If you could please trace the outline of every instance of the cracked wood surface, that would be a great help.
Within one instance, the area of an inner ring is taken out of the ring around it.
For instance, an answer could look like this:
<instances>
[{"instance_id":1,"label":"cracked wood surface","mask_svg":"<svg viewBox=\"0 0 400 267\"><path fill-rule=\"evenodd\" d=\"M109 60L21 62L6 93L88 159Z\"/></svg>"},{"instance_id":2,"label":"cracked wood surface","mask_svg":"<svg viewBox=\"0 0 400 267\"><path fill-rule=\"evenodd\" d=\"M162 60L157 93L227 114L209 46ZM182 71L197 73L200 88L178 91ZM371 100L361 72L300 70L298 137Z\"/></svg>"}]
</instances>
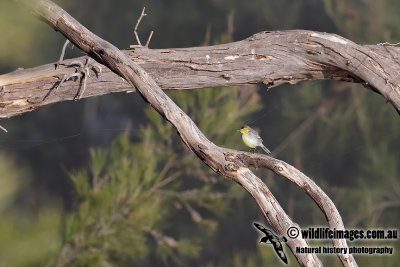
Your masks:
<instances>
[{"instance_id":1,"label":"cracked wood surface","mask_svg":"<svg viewBox=\"0 0 400 267\"><path fill-rule=\"evenodd\" d=\"M132 61L123 53L111 44L99 38L85 28L58 6L46 0L32 2L26 1L26 5L32 5L32 9L40 16L66 36L72 42L99 62L104 63L116 73L127 80L131 85L135 85L142 96L147 101L167 120L173 124L183 141L188 147L194 153L216 172L239 183L254 197L271 226L281 235L286 235L285 229L290 225L295 225L290 219L268 189L265 184L248 169L248 165L237 156L242 152L219 147L210 141L205 136L195 124L162 90L151 77L139 66ZM321 266L321 263L315 254L300 254L295 252L295 248L308 246L307 240L299 238L288 240L288 245L294 253L300 264L304 266ZM338 254L344 266L356 266L354 259L351 255ZM327 216L337 216L341 221L339 212L332 210L324 210ZM262 156L265 162L270 160L272 165L274 159L266 156ZM343 245L347 246L345 240Z\"/></svg>"},{"instance_id":2,"label":"cracked wood surface","mask_svg":"<svg viewBox=\"0 0 400 267\"><path fill-rule=\"evenodd\" d=\"M400 112L400 48L391 46L377 46L359 45L342 37L332 34L300 30L261 32L241 41L214 46L170 49L151 49L141 47L125 50L124 53L153 77L162 89L191 89L208 87L250 84L264 84L268 89L286 83L294 84L300 81L325 79L360 83L380 94ZM66 76L76 71L70 64L75 61L84 62L84 57L65 60L56 69L54 63L0 75L0 118L6 118L58 102L76 99L82 87L82 81L78 78L68 80L60 85L61 80ZM87 78L86 91L82 97L90 97L115 92L130 92L135 90L124 80L103 65L101 74L91 69L91 76Z\"/></svg>"}]
</instances>

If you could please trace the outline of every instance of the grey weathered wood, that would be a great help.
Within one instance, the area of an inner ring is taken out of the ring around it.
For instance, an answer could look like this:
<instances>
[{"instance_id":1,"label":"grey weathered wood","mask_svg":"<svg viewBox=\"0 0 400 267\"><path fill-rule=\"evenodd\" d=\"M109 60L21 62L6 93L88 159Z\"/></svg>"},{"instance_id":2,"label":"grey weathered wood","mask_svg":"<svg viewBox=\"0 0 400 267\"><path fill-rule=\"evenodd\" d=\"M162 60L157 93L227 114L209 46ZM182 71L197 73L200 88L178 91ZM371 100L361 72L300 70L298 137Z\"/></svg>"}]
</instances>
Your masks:
<instances>
[{"instance_id":1,"label":"grey weathered wood","mask_svg":"<svg viewBox=\"0 0 400 267\"><path fill-rule=\"evenodd\" d=\"M400 112L400 47L359 45L336 35L318 32L296 30L291 31L261 32L241 41L215 46L172 49L151 49L140 47L124 51L130 58L148 72L163 89L189 89L218 86L224 86L263 83L268 89L286 83L294 84L300 81L325 79L361 83L381 94ZM0 118L6 118L58 102L75 99L80 89L80 79L66 81L57 90L53 90L65 76L74 72L74 68L67 66L74 61L84 61L82 57L63 61L56 70L54 63L24 70L19 70L0 76ZM100 77L91 69L91 76L87 80L87 88L83 97L90 97L114 92L133 91L132 86L104 66Z\"/></svg>"},{"instance_id":2,"label":"grey weathered wood","mask_svg":"<svg viewBox=\"0 0 400 267\"><path fill-rule=\"evenodd\" d=\"M67 37L73 43L99 62L106 65L113 71L127 80L130 85L135 86L141 95L166 119L173 124L185 144L214 171L237 182L242 186L253 196L269 223L278 234L287 236L286 231L290 226L298 226L287 215L263 182L249 170L249 166L265 167L289 179L298 185L316 201L326 216L330 227L340 229L344 228L340 215L333 203L321 189L306 176L289 164L267 156L249 153L218 147L205 137L194 123L162 90L146 71L131 60L126 55L111 44L99 38L85 28L58 6L46 0L27 2L37 14ZM295 248L308 246L307 241L300 238L288 239L287 243L301 265L308 266L321 266L321 263L315 254L300 254L295 252ZM357 265L352 255L338 254L344 266L353 266ZM340 240L335 243L338 247L347 247L346 240Z\"/></svg>"}]
</instances>

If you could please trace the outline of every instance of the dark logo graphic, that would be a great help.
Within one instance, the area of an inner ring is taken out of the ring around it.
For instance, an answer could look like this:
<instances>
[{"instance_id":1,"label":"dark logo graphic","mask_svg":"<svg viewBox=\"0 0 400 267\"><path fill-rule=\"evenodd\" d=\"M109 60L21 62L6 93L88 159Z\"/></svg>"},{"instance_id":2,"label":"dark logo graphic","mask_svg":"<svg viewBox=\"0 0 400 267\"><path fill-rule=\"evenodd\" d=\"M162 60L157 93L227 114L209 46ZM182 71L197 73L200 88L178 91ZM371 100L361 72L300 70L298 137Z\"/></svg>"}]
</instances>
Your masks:
<instances>
[{"instance_id":1,"label":"dark logo graphic","mask_svg":"<svg viewBox=\"0 0 400 267\"><path fill-rule=\"evenodd\" d=\"M288 264L288 261L286 256L283 250L283 246L282 246L281 242L287 242L287 240L284 236L280 237L279 237L273 233L273 232L262 225L254 222L255 227L265 234L265 236L261 238L260 243L272 244L274 248L275 251L282 261Z\"/></svg>"}]
</instances>

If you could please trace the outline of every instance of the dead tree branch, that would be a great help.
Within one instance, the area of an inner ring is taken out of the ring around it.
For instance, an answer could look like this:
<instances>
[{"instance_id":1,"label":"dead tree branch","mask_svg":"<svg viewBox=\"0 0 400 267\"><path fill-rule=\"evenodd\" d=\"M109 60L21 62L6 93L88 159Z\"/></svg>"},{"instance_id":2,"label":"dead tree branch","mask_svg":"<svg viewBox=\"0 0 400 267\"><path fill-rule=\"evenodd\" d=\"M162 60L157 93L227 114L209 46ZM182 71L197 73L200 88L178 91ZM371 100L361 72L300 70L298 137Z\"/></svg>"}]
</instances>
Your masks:
<instances>
[{"instance_id":1,"label":"dead tree branch","mask_svg":"<svg viewBox=\"0 0 400 267\"><path fill-rule=\"evenodd\" d=\"M287 236L287 229L292 226L297 226L286 214L264 183L250 171L249 166L265 167L289 179L298 185L315 200L326 216L331 228L344 229L342 220L334 204L322 190L306 176L296 169L288 164L264 155L251 154L219 147L206 138L194 123L162 90L146 71L136 64L125 54L109 43L99 38L84 27L58 6L47 0L26 1L25 4L30 5L34 12L59 31L73 43L100 63L105 65L110 69L125 79L131 86L135 86L144 99L148 102L167 120L176 128L182 140L192 152L193 152L217 173L235 181L243 187L253 196L269 223L278 234ZM288 239L288 245L301 265L308 266L321 266L321 263L315 254L303 254L295 252L295 248L308 246L306 240L300 238ZM344 266L353 266L357 265L352 255L338 254ZM347 247L346 240L340 240L335 243L338 247Z\"/></svg>"},{"instance_id":2,"label":"dead tree branch","mask_svg":"<svg viewBox=\"0 0 400 267\"><path fill-rule=\"evenodd\" d=\"M147 15L145 12L145 7L144 7L140 15L134 28L134 34L137 42L140 47L142 45L139 37L137 31L139 25L143 17Z\"/></svg>"},{"instance_id":3,"label":"dead tree branch","mask_svg":"<svg viewBox=\"0 0 400 267\"><path fill-rule=\"evenodd\" d=\"M382 95L400 112L400 47L359 45L336 35L309 31L296 30L292 31L261 32L241 41L215 46L172 49L149 49L145 47L138 47L123 51L128 57L148 72L163 89L188 89L261 83L270 88L286 83L294 84L301 81L326 79L358 83ZM60 84L61 80L71 74L71 62L83 61L83 57L63 61L56 70L53 63L29 69L19 70L0 76L0 113L0 118L7 118L51 104L68 100L74 100L79 89L79 80L70 80L61 84L56 92L49 93L50 90ZM128 92L135 90L124 80L104 66L102 75L87 77L85 98L115 92Z\"/></svg>"}]
</instances>

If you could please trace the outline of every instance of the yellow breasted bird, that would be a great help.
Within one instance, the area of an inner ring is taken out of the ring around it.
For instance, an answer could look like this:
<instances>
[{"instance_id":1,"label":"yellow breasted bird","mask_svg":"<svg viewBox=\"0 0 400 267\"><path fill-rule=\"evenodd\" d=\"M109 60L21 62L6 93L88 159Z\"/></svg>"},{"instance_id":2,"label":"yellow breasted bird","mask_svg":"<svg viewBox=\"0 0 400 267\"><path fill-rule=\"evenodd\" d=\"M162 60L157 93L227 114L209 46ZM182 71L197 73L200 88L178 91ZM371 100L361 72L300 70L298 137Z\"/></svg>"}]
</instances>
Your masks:
<instances>
[{"instance_id":1,"label":"yellow breasted bird","mask_svg":"<svg viewBox=\"0 0 400 267\"><path fill-rule=\"evenodd\" d=\"M272 153L263 145L263 141L262 139L256 131L250 127L246 125L239 130L242 135L243 142L249 147L252 148L260 147L268 154Z\"/></svg>"}]
</instances>

